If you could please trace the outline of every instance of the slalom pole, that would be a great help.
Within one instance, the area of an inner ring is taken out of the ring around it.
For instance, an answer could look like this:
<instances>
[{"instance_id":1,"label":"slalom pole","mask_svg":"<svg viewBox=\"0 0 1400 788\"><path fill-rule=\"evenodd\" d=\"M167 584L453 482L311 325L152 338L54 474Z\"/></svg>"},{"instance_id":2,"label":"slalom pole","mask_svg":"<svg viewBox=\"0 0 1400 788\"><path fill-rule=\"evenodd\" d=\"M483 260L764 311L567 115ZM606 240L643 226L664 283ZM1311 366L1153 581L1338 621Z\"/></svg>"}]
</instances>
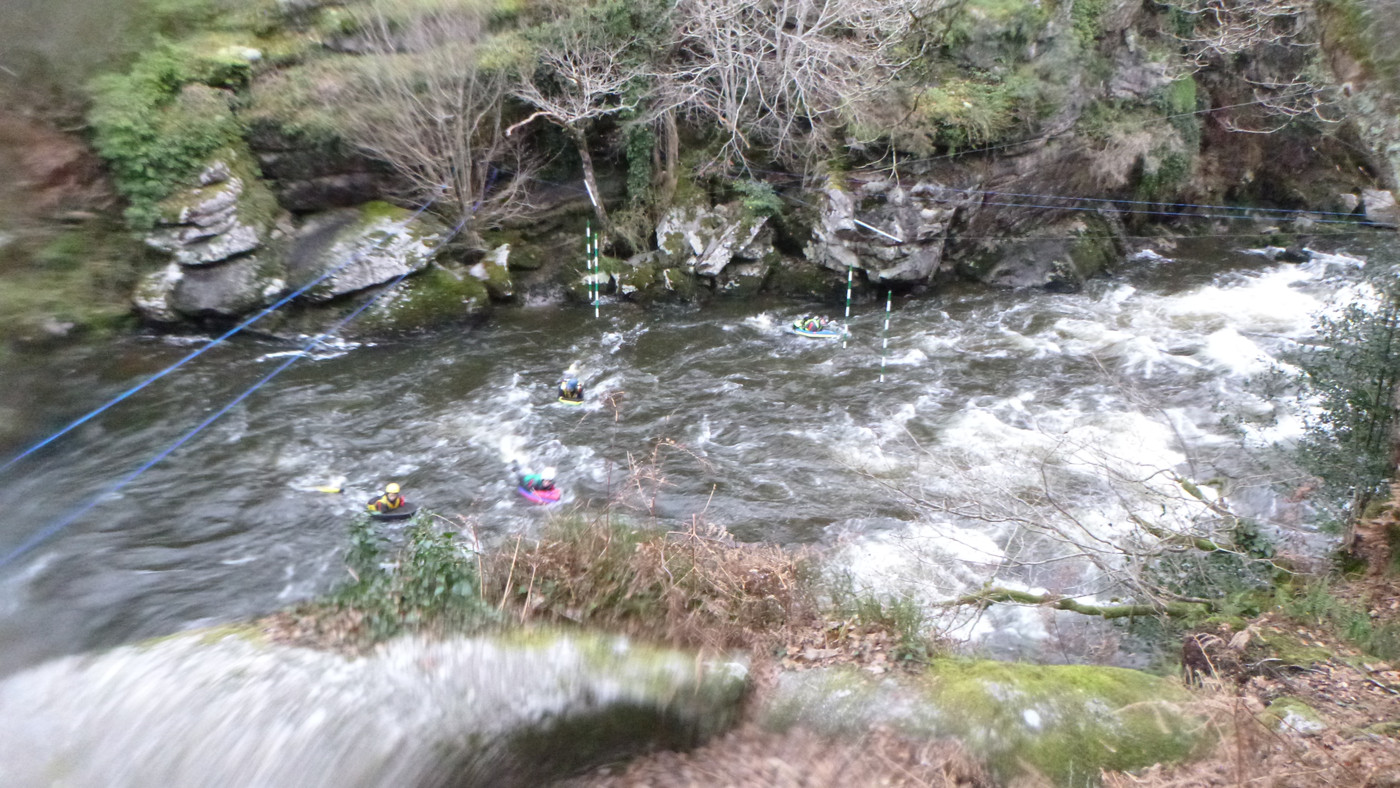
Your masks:
<instances>
[{"instance_id":1,"label":"slalom pole","mask_svg":"<svg viewBox=\"0 0 1400 788\"><path fill-rule=\"evenodd\" d=\"M594 270L593 277L595 319L599 319L600 288L601 284L599 280L601 272L601 266L599 242L600 242L600 233L593 235L593 262Z\"/></svg>"},{"instance_id":2,"label":"slalom pole","mask_svg":"<svg viewBox=\"0 0 1400 788\"><path fill-rule=\"evenodd\" d=\"M880 373L880 382L883 383L885 379L885 371L888 342L888 334L892 300L892 290L887 290L887 299L884 324L882 332L882 353Z\"/></svg>"},{"instance_id":3,"label":"slalom pole","mask_svg":"<svg viewBox=\"0 0 1400 788\"><path fill-rule=\"evenodd\" d=\"M849 333L848 325L850 316L853 276L854 265L848 266L848 284L847 288L844 320L846 325L842 327L846 329L842 336L843 341L842 346L845 349Z\"/></svg>"},{"instance_id":4,"label":"slalom pole","mask_svg":"<svg viewBox=\"0 0 1400 788\"><path fill-rule=\"evenodd\" d=\"M592 300L593 280L592 238L591 221L586 221L585 228L585 247L586 293L590 300Z\"/></svg>"}]
</instances>

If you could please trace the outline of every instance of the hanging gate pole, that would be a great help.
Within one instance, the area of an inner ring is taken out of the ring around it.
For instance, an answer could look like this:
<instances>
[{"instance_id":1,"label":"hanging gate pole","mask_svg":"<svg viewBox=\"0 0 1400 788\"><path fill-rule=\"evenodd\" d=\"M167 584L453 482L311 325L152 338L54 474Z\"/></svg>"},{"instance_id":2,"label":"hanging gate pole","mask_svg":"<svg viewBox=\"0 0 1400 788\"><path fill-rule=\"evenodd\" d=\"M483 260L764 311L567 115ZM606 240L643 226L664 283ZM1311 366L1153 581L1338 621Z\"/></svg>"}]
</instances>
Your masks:
<instances>
[{"instance_id":1,"label":"hanging gate pole","mask_svg":"<svg viewBox=\"0 0 1400 788\"><path fill-rule=\"evenodd\" d=\"M888 342L888 334L892 301L892 290L887 290L887 298L884 324L882 332L882 354L880 372L880 382L883 383L885 379L885 371Z\"/></svg>"},{"instance_id":2,"label":"hanging gate pole","mask_svg":"<svg viewBox=\"0 0 1400 788\"><path fill-rule=\"evenodd\" d=\"M600 279L601 273L600 246L600 233L593 235L592 245L593 273L592 277L593 283L594 303L595 319L599 318L599 312L600 292L601 284Z\"/></svg>"},{"instance_id":3,"label":"hanging gate pole","mask_svg":"<svg viewBox=\"0 0 1400 788\"><path fill-rule=\"evenodd\" d=\"M586 277L585 281L586 293L590 301L594 300L593 297L593 277L592 238L591 221L586 221L585 228L585 249L584 247Z\"/></svg>"},{"instance_id":4,"label":"hanging gate pole","mask_svg":"<svg viewBox=\"0 0 1400 788\"><path fill-rule=\"evenodd\" d=\"M846 325L842 327L846 329L842 336L843 341L842 346L844 349L847 345L847 338L849 335L849 330L848 326L850 315L852 295L853 277L854 265L848 266L848 275L846 299L844 321Z\"/></svg>"}]
</instances>

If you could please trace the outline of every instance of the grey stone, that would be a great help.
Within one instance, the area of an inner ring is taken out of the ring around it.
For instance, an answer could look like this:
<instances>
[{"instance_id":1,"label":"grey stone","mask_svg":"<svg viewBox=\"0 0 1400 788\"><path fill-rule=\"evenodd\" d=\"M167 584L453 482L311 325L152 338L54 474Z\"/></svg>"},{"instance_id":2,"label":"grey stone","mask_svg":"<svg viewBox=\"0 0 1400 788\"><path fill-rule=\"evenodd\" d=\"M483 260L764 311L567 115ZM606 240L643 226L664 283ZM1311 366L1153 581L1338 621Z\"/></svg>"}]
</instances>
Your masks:
<instances>
[{"instance_id":1,"label":"grey stone","mask_svg":"<svg viewBox=\"0 0 1400 788\"><path fill-rule=\"evenodd\" d=\"M223 317L238 317L276 299L286 288L286 282L278 266L255 255L248 255L213 265L183 268L168 298L169 305L175 312L188 317L218 316Z\"/></svg>"},{"instance_id":2,"label":"grey stone","mask_svg":"<svg viewBox=\"0 0 1400 788\"><path fill-rule=\"evenodd\" d=\"M964 191L944 189L940 184L922 181L908 188L896 183L882 181L860 185L857 190L862 197L859 204L850 192L830 185L825 191L826 203L805 252L808 259L830 269L843 271L849 267L862 268L873 278L889 281L924 281L940 271L947 230L959 210L976 203L976 197Z\"/></svg>"},{"instance_id":3,"label":"grey stone","mask_svg":"<svg viewBox=\"0 0 1400 788\"><path fill-rule=\"evenodd\" d=\"M756 259L770 252L772 247L771 234L759 237L767 225L767 217L751 215L737 202L712 207L694 205L673 207L661 220L656 231L658 245L668 267L693 266L697 275L716 277L737 255Z\"/></svg>"},{"instance_id":4,"label":"grey stone","mask_svg":"<svg viewBox=\"0 0 1400 788\"><path fill-rule=\"evenodd\" d=\"M1394 194L1387 190L1365 189L1362 194L1362 201L1365 217L1368 222L1382 226L1395 228L1400 226L1400 208L1397 204Z\"/></svg>"},{"instance_id":5,"label":"grey stone","mask_svg":"<svg viewBox=\"0 0 1400 788\"><path fill-rule=\"evenodd\" d=\"M133 305L144 320L157 323L173 323L181 319L170 304L170 297L182 275L182 269L177 263L171 262L163 269L148 275L138 284L133 296Z\"/></svg>"},{"instance_id":6,"label":"grey stone","mask_svg":"<svg viewBox=\"0 0 1400 788\"><path fill-rule=\"evenodd\" d=\"M339 209L314 216L301 227L292 244L287 263L289 281L294 288L300 288L324 276L323 280L310 289L304 297L312 301L324 301L390 281L402 275L422 270L430 263L445 232L441 226L431 219L382 202L374 202L355 208Z\"/></svg>"}]
</instances>

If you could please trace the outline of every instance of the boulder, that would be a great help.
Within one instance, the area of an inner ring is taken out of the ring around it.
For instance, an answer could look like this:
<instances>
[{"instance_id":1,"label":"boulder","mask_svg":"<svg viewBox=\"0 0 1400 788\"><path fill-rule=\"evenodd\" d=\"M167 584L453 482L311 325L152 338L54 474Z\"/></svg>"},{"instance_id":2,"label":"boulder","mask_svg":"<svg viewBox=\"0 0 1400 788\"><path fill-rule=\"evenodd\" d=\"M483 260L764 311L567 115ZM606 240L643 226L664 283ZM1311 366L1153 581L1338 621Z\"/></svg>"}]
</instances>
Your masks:
<instances>
[{"instance_id":1,"label":"boulder","mask_svg":"<svg viewBox=\"0 0 1400 788\"><path fill-rule=\"evenodd\" d=\"M1118 259L1114 223L1094 215L1086 214L1039 228L1037 237L1011 238L981 242L979 252L960 262L959 273L992 286L1014 288L1043 288L1057 292L1076 292L1091 277L1112 265Z\"/></svg>"},{"instance_id":2,"label":"boulder","mask_svg":"<svg viewBox=\"0 0 1400 788\"><path fill-rule=\"evenodd\" d=\"M263 255L245 255L214 265L185 266L173 262L161 270L147 275L137 286L132 303L144 321L155 323L173 323L181 320L213 317L236 318L272 302L287 290L284 272L275 254Z\"/></svg>"},{"instance_id":3,"label":"boulder","mask_svg":"<svg viewBox=\"0 0 1400 788\"><path fill-rule=\"evenodd\" d=\"M390 332L398 333L456 325L470 319L488 305L490 299L487 285L467 270L457 266L433 265L427 270L405 281L375 301L357 320L351 331L372 334Z\"/></svg>"},{"instance_id":4,"label":"boulder","mask_svg":"<svg viewBox=\"0 0 1400 788\"><path fill-rule=\"evenodd\" d=\"M264 643L256 632L231 630L185 634L157 642L57 660L6 678L0 687L0 774L9 788L106 786L211 785L312 788L319 786L542 785L579 770L653 747L680 748L694 745L732 724L747 685L746 667L740 663L699 661L695 655L640 646L619 638L537 633L492 639L396 640L361 658Z\"/></svg>"},{"instance_id":5,"label":"boulder","mask_svg":"<svg viewBox=\"0 0 1400 788\"><path fill-rule=\"evenodd\" d=\"M146 236L148 246L170 254L176 263L189 267L216 264L236 256L254 251L264 245L272 232L276 218L276 204L271 194L252 173L246 154L236 151L225 151L221 156L210 161L198 177L196 186L179 191L159 204L158 226Z\"/></svg>"},{"instance_id":6,"label":"boulder","mask_svg":"<svg viewBox=\"0 0 1400 788\"><path fill-rule=\"evenodd\" d=\"M170 297L182 275L182 267L178 264L171 261L164 269L149 274L138 283L133 295L133 305L143 320L155 323L176 323L181 319L170 303Z\"/></svg>"},{"instance_id":7,"label":"boulder","mask_svg":"<svg viewBox=\"0 0 1400 788\"><path fill-rule=\"evenodd\" d=\"M304 297L312 301L325 301L381 284L427 267L446 234L442 226L430 217L382 202L372 202L355 208L340 209L315 215L305 222L295 234L287 259L287 273L290 286L300 288L323 277Z\"/></svg>"},{"instance_id":8,"label":"boulder","mask_svg":"<svg viewBox=\"0 0 1400 788\"><path fill-rule=\"evenodd\" d=\"M771 266L765 261L736 263L728 266L716 279L716 290L723 295L746 297L755 295L762 289L771 270Z\"/></svg>"},{"instance_id":9,"label":"boulder","mask_svg":"<svg viewBox=\"0 0 1400 788\"><path fill-rule=\"evenodd\" d=\"M169 295L168 304L175 312L187 317L238 317L272 302L286 290L286 280L275 255L246 255L215 265L192 267L181 267L181 275Z\"/></svg>"},{"instance_id":10,"label":"boulder","mask_svg":"<svg viewBox=\"0 0 1400 788\"><path fill-rule=\"evenodd\" d=\"M491 298L498 301L510 299L514 294L513 284L509 272L509 262L511 248L509 244L501 244L489 252L477 263L469 268L468 272L484 284Z\"/></svg>"},{"instance_id":11,"label":"boulder","mask_svg":"<svg viewBox=\"0 0 1400 788\"><path fill-rule=\"evenodd\" d=\"M1085 775L1099 775L1100 769L1129 770L1183 762L1210 745L1209 726L1192 711L1191 698L1179 684L1137 671L1090 665L1046 666L1003 662L936 659L923 674L910 677L877 676L850 668L832 668L783 674L761 719L767 727L782 729L798 726L831 736L858 736L875 727L888 728L907 737L929 739L955 738L988 765L1000 784L1018 784L1021 779L1052 785L1082 784Z\"/></svg>"},{"instance_id":12,"label":"boulder","mask_svg":"<svg viewBox=\"0 0 1400 788\"><path fill-rule=\"evenodd\" d=\"M715 277L734 259L754 261L772 254L772 229L767 227L767 217L754 214L744 208L741 203L735 202L711 207L697 205L679 206L670 210L657 225L656 234L663 265L667 267L693 266L697 275Z\"/></svg>"},{"instance_id":13,"label":"boulder","mask_svg":"<svg viewBox=\"0 0 1400 788\"><path fill-rule=\"evenodd\" d=\"M1361 199L1365 217L1367 222L1385 227L1400 228L1400 208L1397 204L1394 194L1387 190L1367 189L1363 191Z\"/></svg>"},{"instance_id":14,"label":"boulder","mask_svg":"<svg viewBox=\"0 0 1400 788\"><path fill-rule=\"evenodd\" d=\"M879 180L862 183L854 193L831 184L825 191L826 203L805 251L808 259L827 268L843 271L849 267L862 268L873 279L892 281L925 281L940 271L947 230L959 210L976 204L978 196L964 191L946 188L936 183L921 181L907 188L895 181Z\"/></svg>"}]
</instances>

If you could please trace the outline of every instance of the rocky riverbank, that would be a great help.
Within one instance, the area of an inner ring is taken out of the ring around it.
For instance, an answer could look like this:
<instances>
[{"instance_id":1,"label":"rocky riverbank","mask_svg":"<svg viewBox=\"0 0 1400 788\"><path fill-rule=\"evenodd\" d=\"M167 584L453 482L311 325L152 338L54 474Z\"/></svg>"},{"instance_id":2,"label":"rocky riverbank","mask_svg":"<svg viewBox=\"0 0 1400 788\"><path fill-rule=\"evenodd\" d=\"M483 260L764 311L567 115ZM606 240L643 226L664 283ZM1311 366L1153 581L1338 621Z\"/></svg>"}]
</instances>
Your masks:
<instances>
[{"instance_id":1,"label":"rocky riverbank","mask_svg":"<svg viewBox=\"0 0 1400 788\"><path fill-rule=\"evenodd\" d=\"M576 125L577 152L530 124L531 62L557 67L552 17L503 6L473 26L470 68L507 81L499 122L516 124L481 154L469 179L453 185L451 157L395 101L398 70L417 68L436 79L437 46L424 5L266 1L239 12L167 5L148 11L177 34L142 47L126 67L92 82L91 138L128 205L126 217L154 252L131 299L144 322L163 325L231 321L286 298L329 320L406 273L408 285L361 332L397 331L475 319L492 304L521 299L587 298L595 284L607 299L693 301L765 292L835 300L851 275L858 292L935 287L955 277L998 286L1072 290L1097 273L1123 263L1135 236L1165 233L1255 233L1284 247L1358 225L1394 229L1397 132L1387 120L1395 89L1368 0L1338 0L1283 9L1260 1L1274 34L1251 38L1229 20L1211 29L1187 0L1156 6L1126 1L1042 4L980 0L930 12L938 25L903 32L922 41L919 57L890 74L892 92L877 102L852 105L837 127L823 114L809 120L805 136L844 135L841 149L799 160L756 119L749 148L737 149L707 120L660 110L664 79L645 98L652 114L628 116L604 93L592 95L597 115ZM639 9L619 34L625 49L701 22ZM586 224L604 228L598 270L590 273L584 241ZM510 161L558 159L549 174ZM411 142L430 158L404 160Z\"/></svg>"}]
</instances>

